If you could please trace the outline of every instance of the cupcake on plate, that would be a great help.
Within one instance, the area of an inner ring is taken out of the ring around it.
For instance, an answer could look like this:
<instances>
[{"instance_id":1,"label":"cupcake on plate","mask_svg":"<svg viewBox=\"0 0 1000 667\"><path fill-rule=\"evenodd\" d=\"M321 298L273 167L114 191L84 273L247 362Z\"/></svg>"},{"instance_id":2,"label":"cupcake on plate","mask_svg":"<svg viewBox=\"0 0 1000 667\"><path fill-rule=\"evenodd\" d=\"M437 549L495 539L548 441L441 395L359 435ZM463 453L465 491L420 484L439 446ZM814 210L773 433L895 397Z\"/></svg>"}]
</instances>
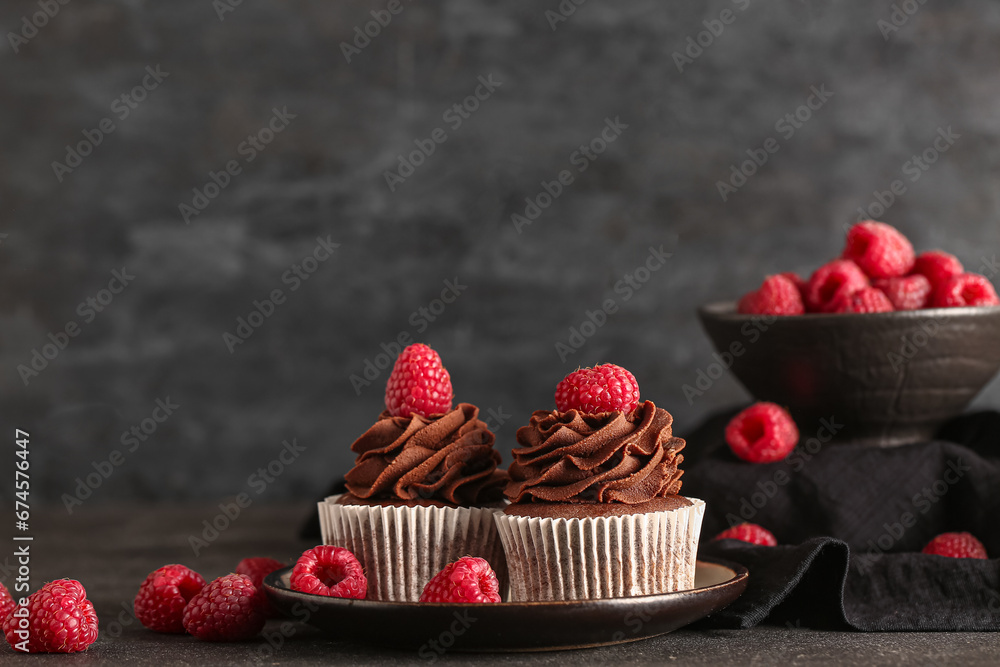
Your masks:
<instances>
[{"instance_id":1,"label":"cupcake on plate","mask_svg":"<svg viewBox=\"0 0 1000 667\"><path fill-rule=\"evenodd\" d=\"M495 516L506 555L513 601L580 600L657 594L693 588L697 549L705 502L680 496L683 440L672 435L672 415L648 401L639 404L639 388L633 374L618 366L606 364L571 372L556 388L556 411L534 411L528 426L519 428L505 494L512 503Z\"/></svg>"},{"instance_id":2,"label":"cupcake on plate","mask_svg":"<svg viewBox=\"0 0 1000 667\"><path fill-rule=\"evenodd\" d=\"M495 436L478 416L478 408L465 402L452 409L453 392L449 376L436 352L422 343L408 346L396 361L386 388L386 409L377 420L350 448L358 455L354 466L345 477L347 493L325 499L318 507L324 544L347 548L361 561L368 579L368 599L417 602L426 583L448 564L466 555L487 559L503 585L507 578L503 552L492 515L504 507L503 490L509 480L506 471L498 468L501 458L494 446Z\"/></svg>"}]
</instances>

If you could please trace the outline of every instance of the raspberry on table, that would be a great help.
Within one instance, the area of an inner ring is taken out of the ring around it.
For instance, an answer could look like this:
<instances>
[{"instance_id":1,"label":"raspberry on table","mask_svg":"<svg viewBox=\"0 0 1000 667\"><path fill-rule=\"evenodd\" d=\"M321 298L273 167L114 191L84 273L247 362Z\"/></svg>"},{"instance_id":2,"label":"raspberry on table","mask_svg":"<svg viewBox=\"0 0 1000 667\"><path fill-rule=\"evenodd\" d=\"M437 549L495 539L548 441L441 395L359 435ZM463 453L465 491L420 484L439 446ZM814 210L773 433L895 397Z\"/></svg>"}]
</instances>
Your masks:
<instances>
[{"instance_id":1,"label":"raspberry on table","mask_svg":"<svg viewBox=\"0 0 1000 667\"><path fill-rule=\"evenodd\" d=\"M386 407L391 415L399 417L408 417L414 414L424 417L449 412L452 406L453 392L449 372L445 369L438 353L425 344L417 343L407 347L397 358L386 385L385 401Z\"/></svg>"},{"instance_id":2,"label":"raspberry on table","mask_svg":"<svg viewBox=\"0 0 1000 667\"><path fill-rule=\"evenodd\" d=\"M5 619L3 627L7 642L18 652L25 645L30 653L71 653L85 650L96 641L98 634L98 619L92 604L86 597L86 591L79 581L67 579L61 579L47 583L28 597L26 606L28 611L27 617L17 617L12 614Z\"/></svg>"},{"instance_id":3,"label":"raspberry on table","mask_svg":"<svg viewBox=\"0 0 1000 667\"><path fill-rule=\"evenodd\" d=\"M248 576L237 574L229 574L212 581L190 600L184 611L183 622L185 630L197 638L206 641L239 641L249 639L255 636L262 630L266 619L255 587Z\"/></svg>"},{"instance_id":4,"label":"raspberry on table","mask_svg":"<svg viewBox=\"0 0 1000 667\"><path fill-rule=\"evenodd\" d=\"M420 602L452 603L501 603L498 580L494 571L486 560L478 557L463 557L445 567L427 583L419 599Z\"/></svg>"},{"instance_id":5,"label":"raspberry on table","mask_svg":"<svg viewBox=\"0 0 1000 667\"><path fill-rule=\"evenodd\" d=\"M189 601L202 590L206 583L202 576L183 565L171 564L161 567L149 574L141 585L134 601L134 608L137 619L147 628L155 631L167 633L184 633L183 617L185 608Z\"/></svg>"},{"instance_id":6,"label":"raspberry on table","mask_svg":"<svg viewBox=\"0 0 1000 667\"><path fill-rule=\"evenodd\" d=\"M257 589L259 598L268 617L274 617L280 615L270 602L263 587L263 581L266 576L279 569L284 568L285 564L272 558L262 557L243 558L235 568L235 573L245 575L249 577Z\"/></svg>"},{"instance_id":7,"label":"raspberry on table","mask_svg":"<svg viewBox=\"0 0 1000 667\"><path fill-rule=\"evenodd\" d=\"M738 312L744 314L800 315L804 313L805 309L799 289L796 284L786 274L780 274L767 277L759 289L744 296L738 304Z\"/></svg>"},{"instance_id":8,"label":"raspberry on table","mask_svg":"<svg viewBox=\"0 0 1000 667\"><path fill-rule=\"evenodd\" d=\"M1000 305L1000 300L994 287L990 281L980 274L965 273L951 278L942 284L934 291L931 302L934 307L989 306Z\"/></svg>"},{"instance_id":9,"label":"raspberry on table","mask_svg":"<svg viewBox=\"0 0 1000 667\"><path fill-rule=\"evenodd\" d=\"M11 612L15 609L17 605L6 587L0 581L0 627Z\"/></svg>"},{"instance_id":10,"label":"raspberry on table","mask_svg":"<svg viewBox=\"0 0 1000 667\"><path fill-rule=\"evenodd\" d=\"M879 288L869 286L861 289L853 293L846 301L842 303L836 312L843 313L871 313L890 312L895 310L891 301Z\"/></svg>"},{"instance_id":11,"label":"raspberry on table","mask_svg":"<svg viewBox=\"0 0 1000 667\"><path fill-rule=\"evenodd\" d=\"M729 539L733 539L761 546L777 546L777 541L774 535L766 529L756 524L746 522L732 527L723 531L714 537L713 540Z\"/></svg>"},{"instance_id":12,"label":"raspberry on table","mask_svg":"<svg viewBox=\"0 0 1000 667\"><path fill-rule=\"evenodd\" d=\"M779 405L768 402L758 402L743 410L730 421L725 430L725 438L733 453L740 459L753 463L769 463L783 460L795 447L799 438L798 428L789 413Z\"/></svg>"},{"instance_id":13,"label":"raspberry on table","mask_svg":"<svg viewBox=\"0 0 1000 667\"><path fill-rule=\"evenodd\" d=\"M563 412L574 409L584 413L622 412L627 415L634 411L638 405L640 395L637 381L631 372L614 364L603 364L588 368L583 368L572 372L558 383L555 394L555 402L558 411Z\"/></svg>"},{"instance_id":14,"label":"raspberry on table","mask_svg":"<svg viewBox=\"0 0 1000 667\"><path fill-rule=\"evenodd\" d=\"M914 264L915 258L914 250L908 239L895 228L885 223L870 220L854 224L848 232L843 258L852 260L872 279L887 278L904 275L910 271Z\"/></svg>"},{"instance_id":15,"label":"raspberry on table","mask_svg":"<svg viewBox=\"0 0 1000 667\"><path fill-rule=\"evenodd\" d=\"M345 548L325 545L315 547L304 552L297 561L293 569L290 582L291 588L296 591L332 597L363 599L367 596L367 581L361 565L353 553Z\"/></svg>"},{"instance_id":16,"label":"raspberry on table","mask_svg":"<svg viewBox=\"0 0 1000 667\"><path fill-rule=\"evenodd\" d=\"M984 546L977 538L967 532L947 532L934 537L923 549L921 553L956 558L988 559L988 555Z\"/></svg>"},{"instance_id":17,"label":"raspberry on table","mask_svg":"<svg viewBox=\"0 0 1000 667\"><path fill-rule=\"evenodd\" d=\"M919 274L913 274L908 276L885 279L875 281L874 286L881 290L889 300L895 310L915 310L925 308L930 301L932 290L932 284L926 276Z\"/></svg>"},{"instance_id":18,"label":"raspberry on table","mask_svg":"<svg viewBox=\"0 0 1000 667\"><path fill-rule=\"evenodd\" d=\"M930 281L932 288L936 288L950 279L965 272L960 261L952 254L938 250L922 252L916 257L912 273L922 275Z\"/></svg>"},{"instance_id":19,"label":"raspberry on table","mask_svg":"<svg viewBox=\"0 0 1000 667\"><path fill-rule=\"evenodd\" d=\"M807 289L807 307L811 312L828 313L837 312L846 302L853 293L869 285L868 277L864 273L852 260L834 260L818 268L811 276Z\"/></svg>"}]
</instances>

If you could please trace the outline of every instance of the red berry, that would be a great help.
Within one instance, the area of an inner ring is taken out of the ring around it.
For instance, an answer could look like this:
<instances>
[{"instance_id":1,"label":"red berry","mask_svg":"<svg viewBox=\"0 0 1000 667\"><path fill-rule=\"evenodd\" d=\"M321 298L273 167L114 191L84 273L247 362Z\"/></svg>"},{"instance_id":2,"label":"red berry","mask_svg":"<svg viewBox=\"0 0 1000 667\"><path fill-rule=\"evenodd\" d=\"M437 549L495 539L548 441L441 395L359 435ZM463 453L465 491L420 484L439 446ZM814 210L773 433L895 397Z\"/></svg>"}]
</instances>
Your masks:
<instances>
[{"instance_id":1,"label":"red berry","mask_svg":"<svg viewBox=\"0 0 1000 667\"><path fill-rule=\"evenodd\" d=\"M930 281L932 288L936 288L951 278L965 273L961 263L954 255L938 250L918 254L911 273L922 275Z\"/></svg>"},{"instance_id":2,"label":"red berry","mask_svg":"<svg viewBox=\"0 0 1000 667\"><path fill-rule=\"evenodd\" d=\"M271 558L259 557L241 559L234 573L245 575L249 577L258 591L258 595L267 616L271 617L279 615L277 610L272 606L263 587L263 581L266 576L279 569L284 568L285 564Z\"/></svg>"},{"instance_id":3,"label":"red berry","mask_svg":"<svg viewBox=\"0 0 1000 667\"><path fill-rule=\"evenodd\" d=\"M812 312L830 313L838 311L853 293L869 285L869 280L862 270L853 262L848 260L834 260L818 268L811 276L807 289L807 308Z\"/></svg>"},{"instance_id":4,"label":"red berry","mask_svg":"<svg viewBox=\"0 0 1000 667\"><path fill-rule=\"evenodd\" d=\"M840 306L836 312L841 313L869 313L890 312L894 310L893 304L887 296L878 288L869 286L861 289L853 293L845 302L841 302Z\"/></svg>"},{"instance_id":5,"label":"red berry","mask_svg":"<svg viewBox=\"0 0 1000 667\"><path fill-rule=\"evenodd\" d=\"M367 596L367 581L361 565L355 556L348 549L332 546L318 546L304 552L297 561L292 572L290 583L293 590L332 597L363 599Z\"/></svg>"},{"instance_id":6,"label":"red berry","mask_svg":"<svg viewBox=\"0 0 1000 667\"><path fill-rule=\"evenodd\" d=\"M739 301L738 312L748 314L795 315L803 314L805 310L799 289L794 282L783 274L767 277L759 289L746 295Z\"/></svg>"},{"instance_id":7,"label":"red berry","mask_svg":"<svg viewBox=\"0 0 1000 667\"><path fill-rule=\"evenodd\" d=\"M0 627L1 627L9 614L15 609L17 605L6 587L0 581Z\"/></svg>"},{"instance_id":8,"label":"red berry","mask_svg":"<svg viewBox=\"0 0 1000 667\"><path fill-rule=\"evenodd\" d=\"M437 352L425 344L417 343L407 347L398 357L386 385L385 404L390 414L399 417L408 417L415 414L425 417L449 412L452 407L453 392L450 377Z\"/></svg>"},{"instance_id":9,"label":"red berry","mask_svg":"<svg viewBox=\"0 0 1000 667\"><path fill-rule=\"evenodd\" d=\"M486 560L475 557L463 557L445 567L428 582L419 598L419 602L456 603L500 603L499 583L495 573Z\"/></svg>"},{"instance_id":10,"label":"red berry","mask_svg":"<svg viewBox=\"0 0 1000 667\"><path fill-rule=\"evenodd\" d=\"M135 614L142 625L155 631L167 633L184 633L183 616L186 605L206 584L201 575L182 565L170 564L159 568L148 575L140 587L134 601Z\"/></svg>"},{"instance_id":11,"label":"red berry","mask_svg":"<svg viewBox=\"0 0 1000 667\"><path fill-rule=\"evenodd\" d=\"M777 541L774 535L766 529L756 524L750 523L743 523L723 531L716 536L713 540L728 539L733 539L757 545L770 547L777 546Z\"/></svg>"},{"instance_id":12,"label":"red berry","mask_svg":"<svg viewBox=\"0 0 1000 667\"><path fill-rule=\"evenodd\" d=\"M613 364L604 364L588 368L579 369L567 375L557 386L555 394L555 402L558 411L563 412L573 409L586 413L622 412L627 415L637 408L639 401L639 389L636 379L628 370Z\"/></svg>"},{"instance_id":13,"label":"red berry","mask_svg":"<svg viewBox=\"0 0 1000 667\"><path fill-rule=\"evenodd\" d=\"M932 289L931 283L926 276L918 274L879 280L874 283L875 287L879 288L888 298L895 310L915 310L925 308L930 300Z\"/></svg>"},{"instance_id":14,"label":"red berry","mask_svg":"<svg viewBox=\"0 0 1000 667\"><path fill-rule=\"evenodd\" d=\"M950 532L941 534L932 539L923 549L921 553L956 558L988 559L988 555L984 546L979 540L969 533L965 532Z\"/></svg>"},{"instance_id":15,"label":"red berry","mask_svg":"<svg viewBox=\"0 0 1000 667\"><path fill-rule=\"evenodd\" d=\"M904 275L913 267L915 259L913 247L907 238L892 226L877 221L865 221L852 226L848 233L843 258L853 260L871 279L886 278Z\"/></svg>"},{"instance_id":16,"label":"red berry","mask_svg":"<svg viewBox=\"0 0 1000 667\"><path fill-rule=\"evenodd\" d=\"M777 275L785 277L793 283L800 293L800 295L804 301L807 288L808 282L796 273L794 272L784 272Z\"/></svg>"},{"instance_id":17,"label":"red berry","mask_svg":"<svg viewBox=\"0 0 1000 667\"><path fill-rule=\"evenodd\" d=\"M98 634L98 619L92 604L86 597L86 591L80 582L68 579L61 579L47 583L29 597L26 605L28 612L26 619L10 615L4 620L3 629L8 643L17 650L25 648L32 653L68 653L82 651L95 642ZM22 622L26 622L26 627L22 626Z\"/></svg>"},{"instance_id":18,"label":"red berry","mask_svg":"<svg viewBox=\"0 0 1000 667\"><path fill-rule=\"evenodd\" d=\"M739 413L728 424L725 433L726 440L735 455L743 460L755 463L768 463L783 460L794 448L798 442L799 434L796 424L787 411L774 403L758 402Z\"/></svg>"},{"instance_id":19,"label":"red berry","mask_svg":"<svg viewBox=\"0 0 1000 667\"><path fill-rule=\"evenodd\" d=\"M186 631L199 639L207 641L239 641L249 639L257 635L263 627L266 619L255 587L248 576L237 574L229 574L212 581L190 600L183 613L183 624Z\"/></svg>"},{"instance_id":20,"label":"red berry","mask_svg":"<svg viewBox=\"0 0 1000 667\"><path fill-rule=\"evenodd\" d=\"M983 276L977 274L966 273L951 278L939 286L934 292L931 302L934 307L987 306L1000 305L1000 300L995 289L990 281Z\"/></svg>"}]
</instances>

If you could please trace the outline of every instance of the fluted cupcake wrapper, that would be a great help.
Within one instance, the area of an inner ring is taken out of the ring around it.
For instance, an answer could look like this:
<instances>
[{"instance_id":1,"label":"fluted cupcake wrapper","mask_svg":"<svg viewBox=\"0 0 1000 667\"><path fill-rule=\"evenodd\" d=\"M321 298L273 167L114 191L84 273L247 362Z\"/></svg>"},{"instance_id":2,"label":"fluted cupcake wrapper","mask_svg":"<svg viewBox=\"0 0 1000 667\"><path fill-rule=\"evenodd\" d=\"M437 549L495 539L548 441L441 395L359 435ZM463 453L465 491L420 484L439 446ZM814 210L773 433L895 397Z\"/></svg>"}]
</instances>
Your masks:
<instances>
[{"instance_id":1,"label":"fluted cupcake wrapper","mask_svg":"<svg viewBox=\"0 0 1000 667\"><path fill-rule=\"evenodd\" d=\"M507 573L504 552L493 517L501 509L477 507L400 507L369 505L336 505L339 496L331 496L318 504L323 544L348 548L363 565L368 582L368 599L391 601L417 601L428 581L448 564L464 556L483 557L497 574L501 593L506 591Z\"/></svg>"},{"instance_id":2,"label":"fluted cupcake wrapper","mask_svg":"<svg viewBox=\"0 0 1000 667\"><path fill-rule=\"evenodd\" d=\"M698 544L706 504L701 500L690 498L692 505L668 511L618 516L578 518L545 518L516 516L497 513L495 519L506 555L511 585L511 601L585 600L657 594L693 588Z\"/></svg>"}]
</instances>

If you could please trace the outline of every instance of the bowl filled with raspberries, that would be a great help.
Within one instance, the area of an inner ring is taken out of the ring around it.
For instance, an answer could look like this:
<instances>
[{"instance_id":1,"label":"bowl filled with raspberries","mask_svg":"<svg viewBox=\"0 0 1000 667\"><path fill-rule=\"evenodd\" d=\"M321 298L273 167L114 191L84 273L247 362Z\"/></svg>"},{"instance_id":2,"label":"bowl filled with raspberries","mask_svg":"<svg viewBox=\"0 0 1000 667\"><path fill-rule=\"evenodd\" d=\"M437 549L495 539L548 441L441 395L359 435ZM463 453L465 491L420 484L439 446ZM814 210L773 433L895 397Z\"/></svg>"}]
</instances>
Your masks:
<instances>
[{"instance_id":1,"label":"bowl filled with raspberries","mask_svg":"<svg viewBox=\"0 0 1000 667\"><path fill-rule=\"evenodd\" d=\"M712 303L700 309L699 318L725 365L755 398L786 406L798 420L815 420L834 417L845 426L835 440L891 447L929 439L944 421L962 412L1000 368L1000 299L989 276L967 271L957 257L939 249L917 253L908 239L894 227L878 221L864 221L850 227L842 254L804 277L791 272L767 276L761 285L733 302Z\"/></svg>"}]
</instances>

